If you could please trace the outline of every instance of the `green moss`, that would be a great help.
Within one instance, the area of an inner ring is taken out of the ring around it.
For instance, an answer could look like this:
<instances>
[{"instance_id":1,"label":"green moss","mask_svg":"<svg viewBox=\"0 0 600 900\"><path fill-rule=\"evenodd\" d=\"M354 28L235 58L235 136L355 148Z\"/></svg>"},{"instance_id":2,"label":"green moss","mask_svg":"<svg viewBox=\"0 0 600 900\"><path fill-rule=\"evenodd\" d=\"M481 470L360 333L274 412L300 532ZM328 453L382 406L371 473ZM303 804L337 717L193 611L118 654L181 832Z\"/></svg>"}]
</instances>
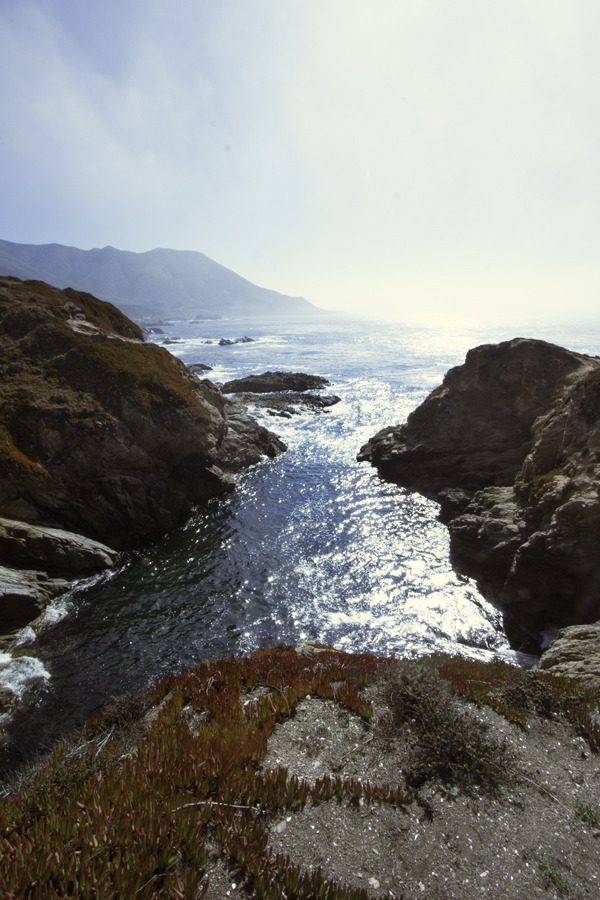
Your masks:
<instances>
[{"instance_id":1,"label":"green moss","mask_svg":"<svg viewBox=\"0 0 600 900\"><path fill-rule=\"evenodd\" d=\"M21 450L15 442L11 425L11 419L10 410L0 397L0 458L21 470L27 472L33 472L41 474L48 475L47 469L38 461L33 459Z\"/></svg>"},{"instance_id":2,"label":"green moss","mask_svg":"<svg viewBox=\"0 0 600 900\"><path fill-rule=\"evenodd\" d=\"M130 337L143 341L143 336L141 328L126 316L116 307L109 302L100 300L91 294L67 288L62 293L81 308L86 314L89 320L103 328Z\"/></svg>"},{"instance_id":3,"label":"green moss","mask_svg":"<svg viewBox=\"0 0 600 900\"><path fill-rule=\"evenodd\" d=\"M188 407L200 418L208 419L209 415L199 399L193 383L187 376L184 367L165 350L152 344L126 343L118 341L94 342L82 335L73 334L72 349L56 361L55 368L58 373L70 379L74 385L101 397L110 394L121 400L127 399L128 394L142 409L159 408L167 405L181 408Z\"/></svg>"},{"instance_id":4,"label":"green moss","mask_svg":"<svg viewBox=\"0 0 600 900\"><path fill-rule=\"evenodd\" d=\"M563 473L563 467L555 467L545 472L541 473L536 472L530 477L529 482L531 489L535 495L539 497L546 491L552 488L554 484L555 478Z\"/></svg>"}]
</instances>

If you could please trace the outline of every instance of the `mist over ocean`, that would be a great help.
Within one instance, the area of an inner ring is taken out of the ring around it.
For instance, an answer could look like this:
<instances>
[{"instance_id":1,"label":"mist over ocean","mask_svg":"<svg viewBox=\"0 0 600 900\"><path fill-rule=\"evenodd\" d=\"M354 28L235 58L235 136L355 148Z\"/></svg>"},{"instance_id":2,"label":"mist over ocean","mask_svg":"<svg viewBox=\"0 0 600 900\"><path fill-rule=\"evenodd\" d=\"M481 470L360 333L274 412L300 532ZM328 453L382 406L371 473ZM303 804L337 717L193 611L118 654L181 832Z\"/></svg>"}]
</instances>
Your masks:
<instances>
[{"instance_id":1,"label":"mist over ocean","mask_svg":"<svg viewBox=\"0 0 600 900\"><path fill-rule=\"evenodd\" d=\"M584 353L600 354L600 329L553 326L427 327L330 315L315 320L237 319L171 323L156 339L186 363L204 363L213 367L207 376L220 383L238 376L279 369L324 375L342 401L319 415L302 409L288 420L257 409L257 418L287 442L288 451L275 460L266 460L238 478L235 493L197 510L184 526L134 552L123 554L115 571L80 583L49 609L44 630L23 629L13 646L0 655L0 682L22 698L17 714L1 723L13 745L12 759L46 744L117 696L212 658L245 653L279 642L321 641L349 651L368 651L383 655L416 656L440 650L491 659L494 654L518 661L504 636L500 614L480 595L474 582L455 575L449 561L447 531L437 520L437 504L382 480L368 464L355 462L360 446L382 427L399 423L439 384L449 367L462 363L468 348L518 336L542 338ZM254 342L220 346L218 340L251 336Z\"/></svg>"}]
</instances>

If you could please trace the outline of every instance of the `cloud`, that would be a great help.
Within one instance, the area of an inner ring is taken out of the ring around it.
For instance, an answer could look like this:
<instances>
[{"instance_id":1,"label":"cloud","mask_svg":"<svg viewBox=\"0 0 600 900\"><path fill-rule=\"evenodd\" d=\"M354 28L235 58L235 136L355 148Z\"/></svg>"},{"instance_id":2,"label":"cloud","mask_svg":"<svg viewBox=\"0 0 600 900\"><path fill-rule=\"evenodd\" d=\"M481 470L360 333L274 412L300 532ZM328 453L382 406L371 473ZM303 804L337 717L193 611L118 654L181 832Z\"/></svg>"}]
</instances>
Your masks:
<instances>
[{"instance_id":1,"label":"cloud","mask_svg":"<svg viewBox=\"0 0 600 900\"><path fill-rule=\"evenodd\" d=\"M362 303L366 294L395 305L399 296L427 297L432 308L450 291L465 308L482 294L497 297L499 287L531 298L535 283L554 283L554 293L563 297L570 282L592 303L597 297L600 275L597 260L600 178L597 162L600 65L594 39L600 24L600 8L593 2L440 0L355 0L220 0L177 0L168 6L156 0L110 0L90 7L75 0L20 0L0 7L0 25L5 36L0 64L2 231L4 238L35 243L55 241L86 247L108 244L139 251L156 246L198 249L253 280L322 303Z\"/></svg>"}]
</instances>

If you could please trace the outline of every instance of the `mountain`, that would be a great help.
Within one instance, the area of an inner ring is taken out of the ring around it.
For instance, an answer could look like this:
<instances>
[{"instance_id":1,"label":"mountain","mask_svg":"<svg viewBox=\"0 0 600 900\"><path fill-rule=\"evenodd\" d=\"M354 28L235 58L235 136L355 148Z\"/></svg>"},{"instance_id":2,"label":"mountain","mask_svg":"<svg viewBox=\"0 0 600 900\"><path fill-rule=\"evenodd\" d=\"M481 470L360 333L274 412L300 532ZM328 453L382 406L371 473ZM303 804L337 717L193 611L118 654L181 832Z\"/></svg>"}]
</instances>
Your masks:
<instances>
[{"instance_id":1,"label":"mountain","mask_svg":"<svg viewBox=\"0 0 600 900\"><path fill-rule=\"evenodd\" d=\"M61 289L68 287L88 292L117 306L134 321L146 322L169 318L188 319L209 317L261 315L299 316L317 314L321 311L303 298L288 296L257 286L199 252L158 249L140 253L118 250L109 246L100 249L84 250L59 244L31 245L0 240L0 274L44 281Z\"/></svg>"}]
</instances>

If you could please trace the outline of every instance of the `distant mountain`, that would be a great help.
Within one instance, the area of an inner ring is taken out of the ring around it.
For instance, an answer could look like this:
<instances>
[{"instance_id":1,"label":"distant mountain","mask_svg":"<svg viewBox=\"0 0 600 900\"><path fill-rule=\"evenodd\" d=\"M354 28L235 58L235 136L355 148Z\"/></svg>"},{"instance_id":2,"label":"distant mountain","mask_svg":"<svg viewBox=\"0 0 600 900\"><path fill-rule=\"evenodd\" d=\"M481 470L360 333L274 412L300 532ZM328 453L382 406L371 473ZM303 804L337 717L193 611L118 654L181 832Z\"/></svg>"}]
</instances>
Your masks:
<instances>
[{"instance_id":1,"label":"distant mountain","mask_svg":"<svg viewBox=\"0 0 600 900\"><path fill-rule=\"evenodd\" d=\"M283 295L275 291L259 287L198 252L157 249L140 253L121 251L109 246L100 249L84 250L59 244L29 245L0 240L0 275L12 275L24 279L43 280L58 288L68 287L89 292L100 299L112 302L131 318L140 323L172 318L185 319L228 316L265 315L296 316L318 314L320 310L302 298Z\"/></svg>"}]
</instances>

